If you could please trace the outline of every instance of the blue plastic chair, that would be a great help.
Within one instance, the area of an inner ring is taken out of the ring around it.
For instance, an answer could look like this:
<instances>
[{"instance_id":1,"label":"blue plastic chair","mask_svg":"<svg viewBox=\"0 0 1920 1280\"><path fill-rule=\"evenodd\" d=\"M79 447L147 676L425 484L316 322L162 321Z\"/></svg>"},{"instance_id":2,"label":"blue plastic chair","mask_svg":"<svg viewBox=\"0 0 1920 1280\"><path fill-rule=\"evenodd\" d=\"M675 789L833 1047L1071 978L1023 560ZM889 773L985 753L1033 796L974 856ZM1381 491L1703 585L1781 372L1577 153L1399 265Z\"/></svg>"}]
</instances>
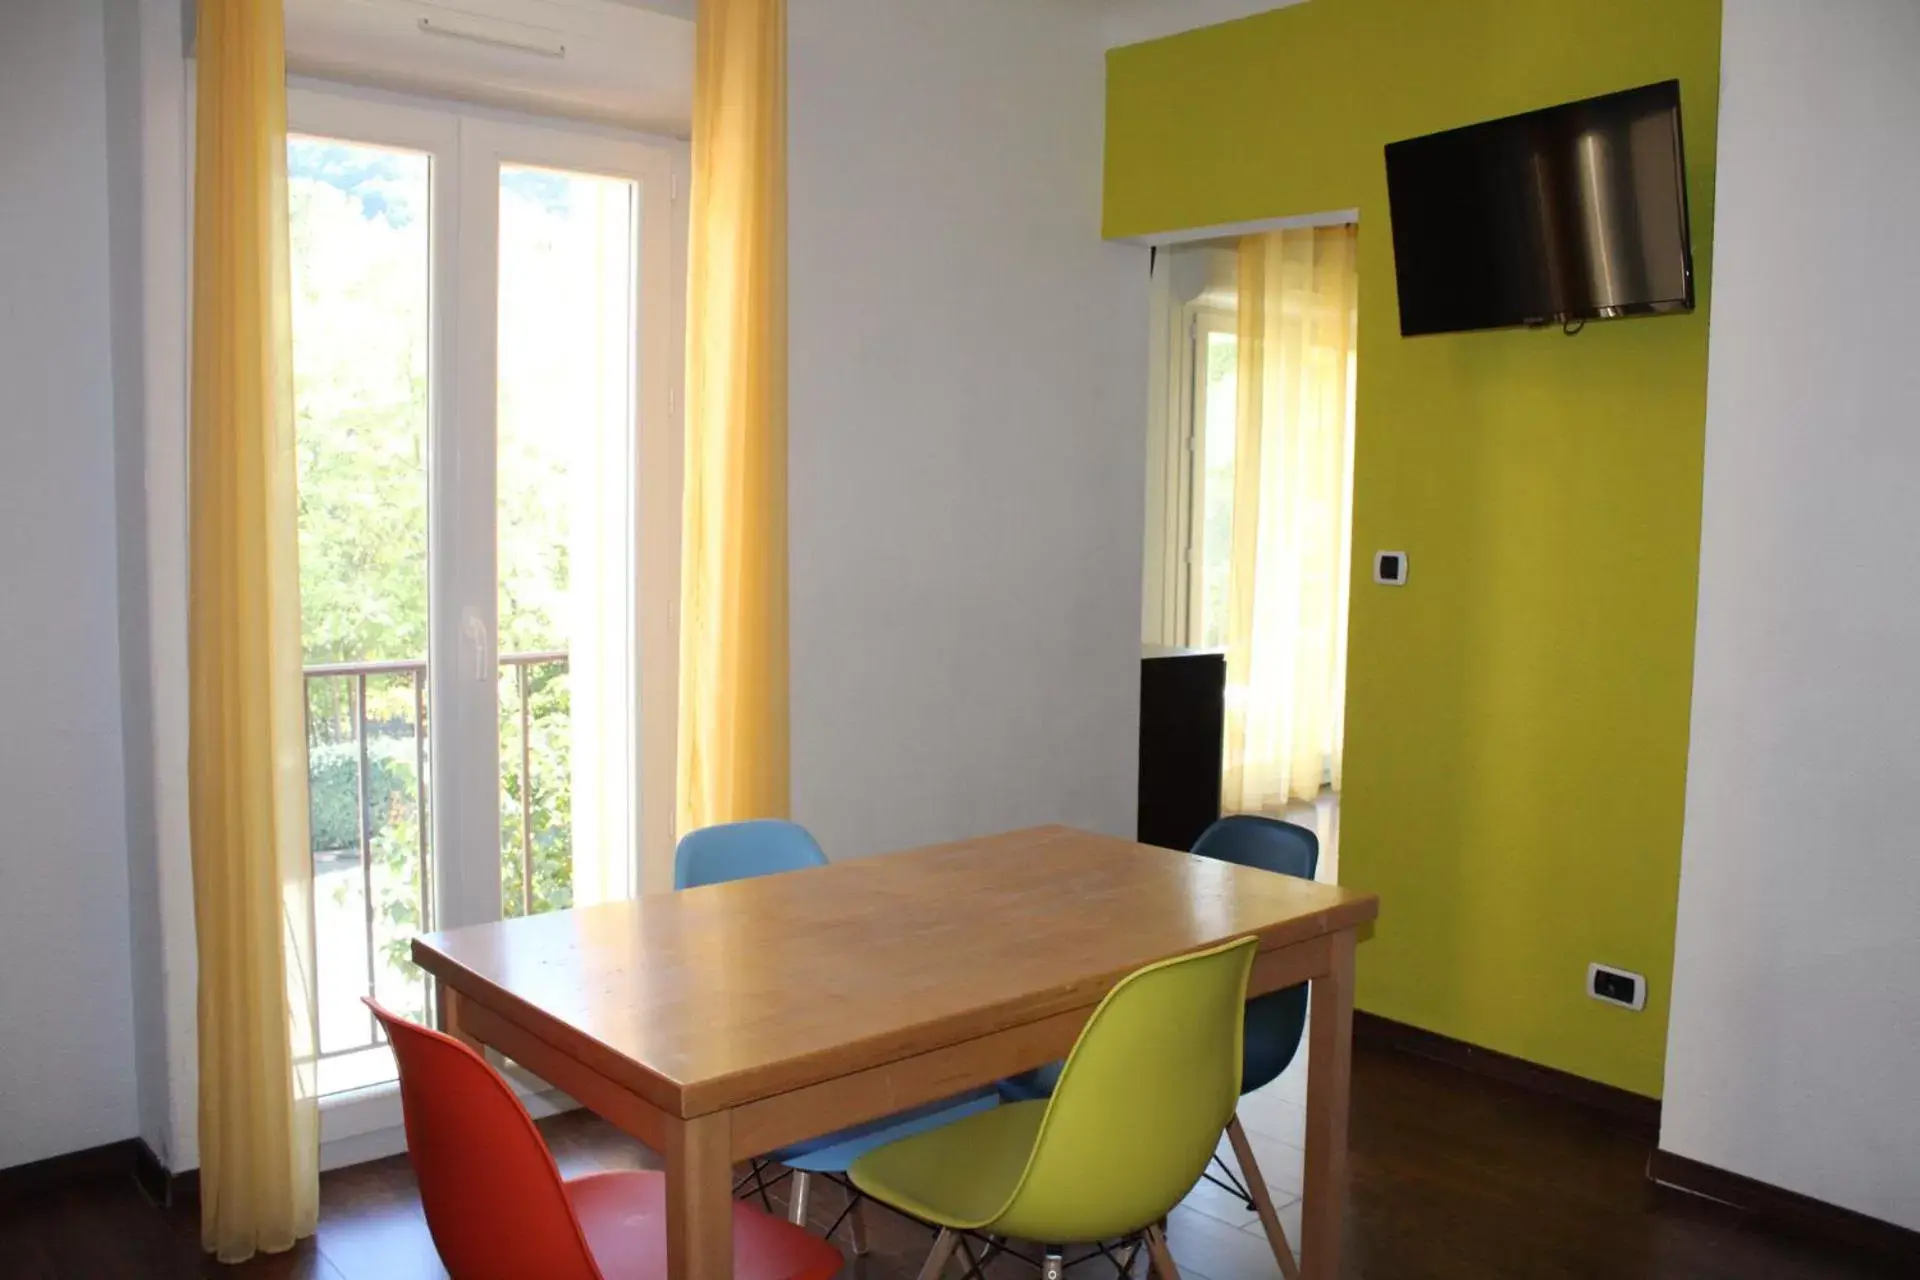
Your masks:
<instances>
[{"instance_id":1,"label":"blue plastic chair","mask_svg":"<svg viewBox=\"0 0 1920 1280\"><path fill-rule=\"evenodd\" d=\"M797 823L781 820L754 820L713 826L691 832L681 839L676 850L674 888L680 890L824 866L829 861L811 834Z\"/></svg>"},{"instance_id":2,"label":"blue plastic chair","mask_svg":"<svg viewBox=\"0 0 1920 1280\"><path fill-rule=\"evenodd\" d=\"M1313 831L1291 823L1255 815L1232 815L1216 821L1197 839L1192 851L1195 855L1309 880L1316 876L1320 842ZM1287 1070L1297 1053L1304 1034L1308 1009L1307 983L1250 999L1245 1010L1241 1096L1266 1086ZM1296 1275L1294 1259L1275 1215L1255 1156L1236 1115L1227 1132L1242 1168L1239 1176L1216 1155L1214 1162L1225 1177L1216 1176L1211 1165L1205 1177L1237 1196L1259 1214L1284 1275ZM1056 1063L1001 1082L998 1089L1005 1101L1014 1102L1050 1097L1063 1065Z\"/></svg>"},{"instance_id":3,"label":"blue plastic chair","mask_svg":"<svg viewBox=\"0 0 1920 1280\"><path fill-rule=\"evenodd\" d=\"M863 1199L844 1176L854 1161L869 1151L999 1105L997 1091L987 1088L789 1146L753 1161L753 1170L735 1190L759 1195L768 1208L766 1166L776 1162L792 1172L789 1221L805 1225L813 1173L827 1176L849 1190L849 1205L827 1231L830 1238L844 1220L850 1223L855 1254L864 1254L868 1247L860 1206ZM674 888L680 890L825 866L829 861L815 839L799 824L782 820L755 820L704 828L683 836L676 851Z\"/></svg>"}]
</instances>

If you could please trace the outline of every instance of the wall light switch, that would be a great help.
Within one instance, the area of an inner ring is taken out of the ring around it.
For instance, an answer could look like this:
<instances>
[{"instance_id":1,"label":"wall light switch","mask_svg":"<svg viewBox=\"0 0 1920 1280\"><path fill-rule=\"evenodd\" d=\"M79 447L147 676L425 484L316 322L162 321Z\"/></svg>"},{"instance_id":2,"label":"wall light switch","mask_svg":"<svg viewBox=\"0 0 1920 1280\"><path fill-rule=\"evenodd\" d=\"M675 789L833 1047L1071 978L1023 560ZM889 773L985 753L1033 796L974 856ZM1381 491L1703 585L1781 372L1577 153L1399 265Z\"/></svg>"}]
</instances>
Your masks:
<instances>
[{"instance_id":1,"label":"wall light switch","mask_svg":"<svg viewBox=\"0 0 1920 1280\"><path fill-rule=\"evenodd\" d=\"M1376 553L1374 561L1374 581L1381 585L1402 586L1407 584L1409 569L1409 559L1406 553L1401 551L1381 551Z\"/></svg>"}]
</instances>

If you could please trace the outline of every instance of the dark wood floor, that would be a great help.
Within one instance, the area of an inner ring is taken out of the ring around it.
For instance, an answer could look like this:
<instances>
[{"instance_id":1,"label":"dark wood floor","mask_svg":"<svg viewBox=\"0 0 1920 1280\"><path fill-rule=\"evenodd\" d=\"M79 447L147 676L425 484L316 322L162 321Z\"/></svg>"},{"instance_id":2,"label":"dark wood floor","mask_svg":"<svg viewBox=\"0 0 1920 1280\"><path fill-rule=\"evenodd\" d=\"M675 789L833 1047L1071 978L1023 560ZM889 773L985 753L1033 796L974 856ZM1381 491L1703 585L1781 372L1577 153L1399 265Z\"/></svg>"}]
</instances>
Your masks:
<instances>
[{"instance_id":1,"label":"dark wood floor","mask_svg":"<svg viewBox=\"0 0 1920 1280\"><path fill-rule=\"evenodd\" d=\"M1872 1256L1764 1227L1722 1206L1653 1188L1645 1180L1648 1139L1605 1117L1420 1059L1365 1047L1356 1050L1352 1122L1352 1191L1347 1231L1345 1276L1370 1280L1493 1280L1500 1277L1635 1280L1875 1280L1900 1273ZM324 1181L321 1233L292 1254L225 1269L200 1258L191 1217L154 1209L127 1180L78 1185L0 1205L0 1277L10 1280L223 1276L232 1280L420 1280L441 1275L404 1159L329 1174ZM1176 1255L1190 1277L1229 1280L1278 1275L1259 1237L1235 1222L1233 1209L1202 1197L1177 1210L1169 1226ZM544 1123L565 1172L643 1165L647 1154L589 1117L574 1114ZM874 1216L874 1253L848 1267L851 1280L906 1280L914 1275L928 1238L922 1229L878 1211ZM1286 1165L1285 1116L1268 1126L1261 1160ZM838 1213L839 1196L829 1187L814 1199L819 1215ZM1269 1168L1269 1180L1282 1190L1291 1173Z\"/></svg>"}]
</instances>

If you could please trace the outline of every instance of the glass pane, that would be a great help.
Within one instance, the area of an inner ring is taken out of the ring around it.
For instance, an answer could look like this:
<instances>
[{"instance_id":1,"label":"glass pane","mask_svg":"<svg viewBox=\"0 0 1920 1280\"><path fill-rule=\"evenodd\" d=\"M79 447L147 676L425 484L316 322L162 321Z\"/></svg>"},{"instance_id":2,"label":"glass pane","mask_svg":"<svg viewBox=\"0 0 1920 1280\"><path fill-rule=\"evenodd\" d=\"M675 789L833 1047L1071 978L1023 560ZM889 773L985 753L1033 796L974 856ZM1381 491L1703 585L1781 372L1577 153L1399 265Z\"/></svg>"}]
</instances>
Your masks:
<instances>
[{"instance_id":1,"label":"glass pane","mask_svg":"<svg viewBox=\"0 0 1920 1280\"><path fill-rule=\"evenodd\" d=\"M500 175L498 418L498 521L503 915L513 917L626 895L630 865L632 770L632 452L636 342L637 190L631 181L507 164Z\"/></svg>"},{"instance_id":2,"label":"glass pane","mask_svg":"<svg viewBox=\"0 0 1920 1280\"><path fill-rule=\"evenodd\" d=\"M1197 507L1199 556L1199 642L1200 647L1220 647L1226 645L1232 548L1237 422L1237 336L1231 333L1205 332L1200 400L1205 464Z\"/></svg>"},{"instance_id":3,"label":"glass pane","mask_svg":"<svg viewBox=\"0 0 1920 1280\"><path fill-rule=\"evenodd\" d=\"M314 865L322 1092L337 1092L392 1078L392 1062L359 998L370 993L398 1012L418 1018L426 1013L425 980L405 957L409 937L427 926L429 860L424 806L427 612L427 469L429 314L429 157L423 154L298 135L289 140L288 168L299 504L300 589L308 698L311 836Z\"/></svg>"}]
</instances>

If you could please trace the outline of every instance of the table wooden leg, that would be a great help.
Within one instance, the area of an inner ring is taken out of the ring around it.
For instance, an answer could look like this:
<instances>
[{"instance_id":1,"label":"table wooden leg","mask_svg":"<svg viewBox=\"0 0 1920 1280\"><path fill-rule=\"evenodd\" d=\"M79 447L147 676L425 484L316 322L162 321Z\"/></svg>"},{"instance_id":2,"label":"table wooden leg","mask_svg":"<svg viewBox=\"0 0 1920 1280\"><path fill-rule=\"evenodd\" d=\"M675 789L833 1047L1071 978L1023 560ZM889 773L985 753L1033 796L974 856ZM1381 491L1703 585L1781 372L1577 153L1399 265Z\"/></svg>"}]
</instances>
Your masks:
<instances>
[{"instance_id":1,"label":"table wooden leg","mask_svg":"<svg viewBox=\"0 0 1920 1280\"><path fill-rule=\"evenodd\" d=\"M484 1056L482 1044L463 1026L463 1015L464 997L444 982L436 980L434 984L436 997L438 1029L444 1034L461 1041Z\"/></svg>"},{"instance_id":2,"label":"table wooden leg","mask_svg":"<svg viewBox=\"0 0 1920 1280\"><path fill-rule=\"evenodd\" d=\"M731 1116L724 1111L690 1119L668 1119L666 1147L668 1255L668 1274L676 1280L732 1280L732 1215Z\"/></svg>"},{"instance_id":3,"label":"table wooden leg","mask_svg":"<svg viewBox=\"0 0 1920 1280\"><path fill-rule=\"evenodd\" d=\"M1339 1273L1341 1240L1348 1180L1348 1121L1351 1060L1355 937L1349 930L1330 938L1330 971L1312 981L1306 1129L1306 1151L1300 1265L1305 1280L1336 1280Z\"/></svg>"}]
</instances>

